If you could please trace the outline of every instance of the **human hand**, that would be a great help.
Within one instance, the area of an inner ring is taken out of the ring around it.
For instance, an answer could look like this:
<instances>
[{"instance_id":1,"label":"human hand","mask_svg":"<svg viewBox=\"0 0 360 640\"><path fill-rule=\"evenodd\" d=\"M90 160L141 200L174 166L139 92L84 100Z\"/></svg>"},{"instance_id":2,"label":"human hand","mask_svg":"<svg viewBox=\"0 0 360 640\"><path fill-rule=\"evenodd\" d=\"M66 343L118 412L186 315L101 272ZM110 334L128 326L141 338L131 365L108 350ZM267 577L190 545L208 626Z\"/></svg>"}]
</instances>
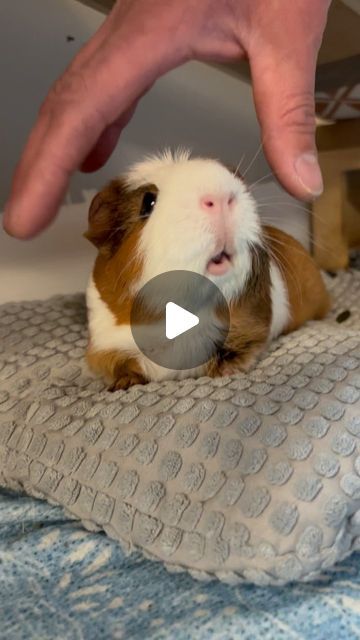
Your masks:
<instances>
[{"instance_id":1,"label":"human hand","mask_svg":"<svg viewBox=\"0 0 360 640\"><path fill-rule=\"evenodd\" d=\"M51 89L40 111L15 173L3 224L8 233L20 238L32 237L45 228L55 217L67 188L71 174L80 168L84 171L95 171L106 162L114 149L121 133L135 111L137 102L161 75L189 60L225 62L249 57L252 75L255 104L261 128L265 153L275 173L286 189L297 197L305 199L319 195L323 187L315 150L314 84L316 61L331 0L194 0L118 0L113 10L98 31L74 59L63 75Z\"/></svg>"}]
</instances>

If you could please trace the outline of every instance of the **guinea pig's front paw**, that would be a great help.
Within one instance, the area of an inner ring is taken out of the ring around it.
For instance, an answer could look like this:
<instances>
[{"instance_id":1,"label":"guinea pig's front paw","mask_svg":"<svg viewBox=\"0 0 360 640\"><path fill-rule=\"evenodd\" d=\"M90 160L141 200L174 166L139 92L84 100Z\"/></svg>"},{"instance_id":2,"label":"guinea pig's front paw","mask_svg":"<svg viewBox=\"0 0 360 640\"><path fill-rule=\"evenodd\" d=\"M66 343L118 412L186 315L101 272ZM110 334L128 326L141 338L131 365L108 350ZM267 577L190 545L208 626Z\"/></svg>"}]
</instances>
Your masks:
<instances>
[{"instance_id":1,"label":"guinea pig's front paw","mask_svg":"<svg viewBox=\"0 0 360 640\"><path fill-rule=\"evenodd\" d=\"M241 366L239 365L234 365L226 363L224 363L224 365L219 368L219 376L223 377L232 376L238 374L242 372Z\"/></svg>"},{"instance_id":2,"label":"guinea pig's front paw","mask_svg":"<svg viewBox=\"0 0 360 640\"><path fill-rule=\"evenodd\" d=\"M126 390L133 386L137 384L142 384L140 385L146 384L147 380L142 375L135 372L129 372L122 375L109 387L108 392L114 392L118 390Z\"/></svg>"},{"instance_id":3,"label":"guinea pig's front paw","mask_svg":"<svg viewBox=\"0 0 360 640\"><path fill-rule=\"evenodd\" d=\"M212 378L232 376L240 373L243 371L241 363L238 359L230 361L214 359L213 361L209 363L205 374Z\"/></svg>"},{"instance_id":4,"label":"guinea pig's front paw","mask_svg":"<svg viewBox=\"0 0 360 640\"><path fill-rule=\"evenodd\" d=\"M252 357L248 357L244 358L242 357L240 358L236 358L230 361L223 361L219 366L217 375L223 377L228 376L232 376L247 373L256 363L256 359Z\"/></svg>"}]
</instances>

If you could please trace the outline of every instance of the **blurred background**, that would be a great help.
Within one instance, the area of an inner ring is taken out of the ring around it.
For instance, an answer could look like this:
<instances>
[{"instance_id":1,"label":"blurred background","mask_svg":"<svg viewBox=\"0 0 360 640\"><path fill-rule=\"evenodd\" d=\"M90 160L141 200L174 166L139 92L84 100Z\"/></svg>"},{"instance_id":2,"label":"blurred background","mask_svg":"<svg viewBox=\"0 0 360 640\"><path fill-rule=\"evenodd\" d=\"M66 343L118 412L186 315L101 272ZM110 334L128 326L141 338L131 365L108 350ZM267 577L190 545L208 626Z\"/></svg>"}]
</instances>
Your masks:
<instances>
[{"instance_id":1,"label":"blurred background","mask_svg":"<svg viewBox=\"0 0 360 640\"><path fill-rule=\"evenodd\" d=\"M89 201L97 190L108 180L116 176L131 162L138 160L145 153L158 151L165 147L188 146L198 154L214 156L235 166L241 161L241 172L251 165L245 177L250 184L257 182L254 188L262 206L259 211L278 225L291 233L307 246L309 241L309 217L303 206L285 193L275 181L260 149L259 130L252 99L251 86L245 81L204 64L191 63L164 76L141 102L132 121L123 134L116 151L104 169L92 175L76 174L59 215L52 227L35 240L19 241L9 238L0 228L0 303L10 300L45 298L58 293L79 292L85 288L95 255L93 247L81 237L85 230ZM47 91L75 54L96 30L104 19L104 14L72 0L0 0L0 75L2 87L0 107L1 118L0 139L0 211L2 211L9 190L12 174L27 136Z\"/></svg>"}]
</instances>

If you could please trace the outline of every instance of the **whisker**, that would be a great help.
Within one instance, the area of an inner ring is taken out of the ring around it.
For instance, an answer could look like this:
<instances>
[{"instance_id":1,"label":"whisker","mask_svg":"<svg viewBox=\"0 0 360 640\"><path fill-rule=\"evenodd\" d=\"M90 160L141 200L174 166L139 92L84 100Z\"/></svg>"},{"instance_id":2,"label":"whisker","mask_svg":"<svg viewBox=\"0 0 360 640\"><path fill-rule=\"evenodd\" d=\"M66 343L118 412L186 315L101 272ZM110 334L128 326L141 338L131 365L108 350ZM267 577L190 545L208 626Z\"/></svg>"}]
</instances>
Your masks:
<instances>
[{"instance_id":1,"label":"whisker","mask_svg":"<svg viewBox=\"0 0 360 640\"><path fill-rule=\"evenodd\" d=\"M309 218L313 218L320 221L322 220L320 216L312 211L311 209L301 205L296 202L287 202L281 201L283 202L270 201L272 202L261 201L260 199L256 199L256 203L259 208L268 206L285 207L294 208L308 214Z\"/></svg>"},{"instance_id":2,"label":"whisker","mask_svg":"<svg viewBox=\"0 0 360 640\"><path fill-rule=\"evenodd\" d=\"M327 252L330 256L334 257L335 256L334 252L330 251L326 246L322 246L318 243L316 243L312 241L313 245ZM268 240L276 242L279 245L281 245L285 247L287 246L286 243L282 242L281 240L270 237L267 236L265 231L265 236ZM298 249L292 246L292 250L302 255L302 252ZM309 240L313 240L311 238L310 236Z\"/></svg>"},{"instance_id":3,"label":"whisker","mask_svg":"<svg viewBox=\"0 0 360 640\"><path fill-rule=\"evenodd\" d=\"M250 169L253 165L255 161L261 152L263 148L263 141L261 141L259 146L254 156L244 173L242 174L243 178L245 177Z\"/></svg>"},{"instance_id":4,"label":"whisker","mask_svg":"<svg viewBox=\"0 0 360 640\"><path fill-rule=\"evenodd\" d=\"M274 242L280 246L285 247L287 248L288 246L286 243L277 238L275 238L272 236L267 235L265 230L265 232L264 235L266 239L267 240L271 243ZM299 249L295 247L292 247L292 251L293 250L300 255L303 255L302 251Z\"/></svg>"},{"instance_id":5,"label":"whisker","mask_svg":"<svg viewBox=\"0 0 360 640\"><path fill-rule=\"evenodd\" d=\"M320 249L328 254L328 256L335 257L335 252L330 249L316 238L311 230L311 219L309 219L309 228L305 228L301 223L296 220L291 220L291 226L294 226L300 230L306 235L307 239L311 242L312 246ZM280 216L277 218L271 215L260 213L261 222L266 224L267 222L274 225L276 227L279 223L284 221L284 218ZM259 205L258 208L262 208L267 205ZM315 218L319 218L316 215Z\"/></svg>"},{"instance_id":6,"label":"whisker","mask_svg":"<svg viewBox=\"0 0 360 640\"><path fill-rule=\"evenodd\" d=\"M284 220L261 215L261 221L262 225L268 226L273 226L283 231L282 226L279 226ZM313 236L312 232L298 221L295 220L291 222L291 227L296 229L300 231L301 233L305 235L307 240L310 240ZM291 231L283 230L290 235L291 235Z\"/></svg>"},{"instance_id":7,"label":"whisker","mask_svg":"<svg viewBox=\"0 0 360 640\"><path fill-rule=\"evenodd\" d=\"M318 248L325 252L331 257L335 257L335 252L330 250L329 247L324 244L319 242L320 241L315 241L313 234L309 231L304 230L307 235L307 240L311 243L312 247ZM294 251L299 251L294 248ZM285 243L284 246L286 246Z\"/></svg>"},{"instance_id":8,"label":"whisker","mask_svg":"<svg viewBox=\"0 0 360 640\"><path fill-rule=\"evenodd\" d=\"M239 162L233 175L235 176L233 177L237 177L239 171L243 161L245 158L245 153L244 153L241 158Z\"/></svg>"},{"instance_id":9,"label":"whisker","mask_svg":"<svg viewBox=\"0 0 360 640\"><path fill-rule=\"evenodd\" d=\"M270 177L275 177L275 174L272 172L268 172L270 173L266 174L248 186L249 190L251 191L256 185L260 183L264 180L268 179Z\"/></svg>"},{"instance_id":10,"label":"whisker","mask_svg":"<svg viewBox=\"0 0 360 640\"><path fill-rule=\"evenodd\" d=\"M254 254L256 262L256 270L258 274L260 271L260 267L259 248L256 242L251 242L250 245L254 252Z\"/></svg>"},{"instance_id":11,"label":"whisker","mask_svg":"<svg viewBox=\"0 0 360 640\"><path fill-rule=\"evenodd\" d=\"M290 208L296 208L300 209L305 212L310 213L311 209L302 204L297 201L283 201L271 200L267 198L265 199L259 198L255 198L256 202L260 205L275 206L286 206Z\"/></svg>"},{"instance_id":12,"label":"whisker","mask_svg":"<svg viewBox=\"0 0 360 640\"><path fill-rule=\"evenodd\" d=\"M271 228L278 230L282 233L286 234L291 237L295 237L293 238L302 245L301 240L294 236L295 233L299 235L303 240L303 238L308 241L311 240L311 232L307 229L303 229L302 224L296 225L296 222L290 227L286 227L276 221L266 218L262 218L260 219L262 229L266 231L269 229L271 234Z\"/></svg>"}]
</instances>

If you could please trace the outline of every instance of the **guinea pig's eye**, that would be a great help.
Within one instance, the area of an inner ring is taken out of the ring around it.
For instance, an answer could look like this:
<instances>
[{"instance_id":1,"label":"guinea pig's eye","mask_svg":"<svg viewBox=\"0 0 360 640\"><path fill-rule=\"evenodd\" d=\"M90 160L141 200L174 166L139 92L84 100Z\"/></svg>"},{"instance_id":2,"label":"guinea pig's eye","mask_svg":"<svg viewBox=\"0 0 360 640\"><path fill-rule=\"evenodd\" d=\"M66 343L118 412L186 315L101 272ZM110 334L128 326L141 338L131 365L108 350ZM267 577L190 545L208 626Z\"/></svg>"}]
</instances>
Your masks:
<instances>
[{"instance_id":1,"label":"guinea pig's eye","mask_svg":"<svg viewBox=\"0 0 360 640\"><path fill-rule=\"evenodd\" d=\"M141 218L146 218L150 216L155 205L157 198L156 194L155 194L151 192L146 192L144 195L141 208L140 215Z\"/></svg>"}]
</instances>

